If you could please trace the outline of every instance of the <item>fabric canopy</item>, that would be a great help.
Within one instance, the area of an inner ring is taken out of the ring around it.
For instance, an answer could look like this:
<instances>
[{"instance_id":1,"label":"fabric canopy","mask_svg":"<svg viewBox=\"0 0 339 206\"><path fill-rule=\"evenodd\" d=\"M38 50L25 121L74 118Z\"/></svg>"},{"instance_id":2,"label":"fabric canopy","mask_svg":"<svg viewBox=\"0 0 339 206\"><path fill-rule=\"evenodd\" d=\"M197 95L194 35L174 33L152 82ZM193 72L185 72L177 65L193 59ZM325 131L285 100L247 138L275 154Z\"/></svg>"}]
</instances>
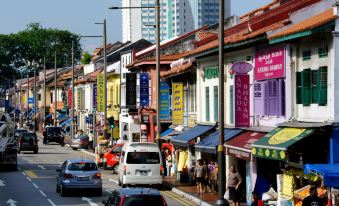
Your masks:
<instances>
[{"instance_id":1,"label":"fabric canopy","mask_svg":"<svg viewBox=\"0 0 339 206\"><path fill-rule=\"evenodd\" d=\"M162 133L161 133L160 137L162 137L166 136L173 131L174 131L174 130L170 128L166 130Z\"/></svg>"},{"instance_id":2,"label":"fabric canopy","mask_svg":"<svg viewBox=\"0 0 339 206\"><path fill-rule=\"evenodd\" d=\"M59 126L63 127L64 125L69 124L72 122L72 118L70 118L60 124Z\"/></svg>"},{"instance_id":3,"label":"fabric canopy","mask_svg":"<svg viewBox=\"0 0 339 206\"><path fill-rule=\"evenodd\" d=\"M266 135L262 138L252 144L252 154L258 157L279 160L286 160L286 151L288 148L290 146L304 138L312 134L316 129L302 128L284 128L278 127Z\"/></svg>"},{"instance_id":4,"label":"fabric canopy","mask_svg":"<svg viewBox=\"0 0 339 206\"><path fill-rule=\"evenodd\" d=\"M322 177L324 181L324 185L328 187L339 187L339 164L306 164L304 167L304 173L306 174L310 174L312 173L318 175Z\"/></svg>"},{"instance_id":5,"label":"fabric canopy","mask_svg":"<svg viewBox=\"0 0 339 206\"><path fill-rule=\"evenodd\" d=\"M251 160L252 156L251 152L252 148L251 144L266 135L267 133L260 132L246 131L226 142L224 145L226 148L226 154L228 155L235 156L235 157L247 160Z\"/></svg>"},{"instance_id":6,"label":"fabric canopy","mask_svg":"<svg viewBox=\"0 0 339 206\"><path fill-rule=\"evenodd\" d=\"M219 140L219 131L216 131L214 132L204 139L197 144L195 145L196 151L197 151L216 154L216 148L218 144ZM224 140L226 141L241 133L244 130L238 129L224 129Z\"/></svg>"},{"instance_id":7,"label":"fabric canopy","mask_svg":"<svg viewBox=\"0 0 339 206\"><path fill-rule=\"evenodd\" d=\"M173 136L171 139L171 143L175 145L182 146L188 146L190 141L194 139L199 136L203 135L205 133L213 130L214 128L214 126L204 125L197 125L183 133L176 136Z\"/></svg>"}]
</instances>

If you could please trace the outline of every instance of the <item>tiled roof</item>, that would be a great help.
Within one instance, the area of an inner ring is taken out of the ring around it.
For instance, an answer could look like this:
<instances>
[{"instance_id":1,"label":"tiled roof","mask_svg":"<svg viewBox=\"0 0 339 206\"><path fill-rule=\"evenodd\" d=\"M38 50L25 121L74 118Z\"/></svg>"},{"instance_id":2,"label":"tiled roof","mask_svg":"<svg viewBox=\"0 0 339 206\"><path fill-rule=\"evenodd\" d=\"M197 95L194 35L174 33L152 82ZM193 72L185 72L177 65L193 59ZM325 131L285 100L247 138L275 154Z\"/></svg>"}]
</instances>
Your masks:
<instances>
[{"instance_id":1,"label":"tiled roof","mask_svg":"<svg viewBox=\"0 0 339 206\"><path fill-rule=\"evenodd\" d=\"M331 8L319 14L300 22L293 25L277 33L270 36L269 35L269 39L274 39L285 36L300 32L309 30L317 27L327 23L337 18L338 17L334 15L333 8Z\"/></svg>"},{"instance_id":2,"label":"tiled roof","mask_svg":"<svg viewBox=\"0 0 339 206\"><path fill-rule=\"evenodd\" d=\"M58 88L66 86L65 85L65 81L57 81L57 86ZM46 87L50 87L54 88L55 86L55 81L52 82L46 85Z\"/></svg>"},{"instance_id":3,"label":"tiled roof","mask_svg":"<svg viewBox=\"0 0 339 206\"><path fill-rule=\"evenodd\" d=\"M160 57L160 63L167 64L172 63L170 62L175 61L183 57L186 53L180 53L180 54L162 55ZM137 59L137 60L127 65L126 64L126 68L131 68L131 67L140 65L145 64L155 64L156 59L155 57L151 57L149 58L141 59Z\"/></svg>"},{"instance_id":4,"label":"tiled roof","mask_svg":"<svg viewBox=\"0 0 339 206\"><path fill-rule=\"evenodd\" d=\"M61 80L71 79L72 77L72 72L73 74L72 70L60 76L58 79Z\"/></svg>"},{"instance_id":5,"label":"tiled roof","mask_svg":"<svg viewBox=\"0 0 339 206\"><path fill-rule=\"evenodd\" d=\"M218 36L218 34L214 32L210 32L206 31L207 32L204 31L200 31L202 32L198 32L198 35L197 33L199 40L202 40L208 38L212 36Z\"/></svg>"},{"instance_id":6,"label":"tiled roof","mask_svg":"<svg viewBox=\"0 0 339 206\"><path fill-rule=\"evenodd\" d=\"M170 70L166 71L160 73L160 77L163 78L171 76L182 73L192 68L193 68L193 62L188 62L188 63L175 67L171 68Z\"/></svg>"},{"instance_id":7,"label":"tiled roof","mask_svg":"<svg viewBox=\"0 0 339 206\"><path fill-rule=\"evenodd\" d=\"M83 76L82 79L77 80L76 79L75 84L78 84L90 82L95 82L97 79L97 75L101 73L103 70L103 68L99 68L101 69L96 69L96 70L92 72L87 74L88 75Z\"/></svg>"},{"instance_id":8,"label":"tiled roof","mask_svg":"<svg viewBox=\"0 0 339 206\"><path fill-rule=\"evenodd\" d=\"M266 32L274 30L283 27L287 22L288 21L285 20L281 21L263 28L252 32L246 31L248 30L243 30L233 35L228 36L224 38L224 43L227 44L237 43L243 41L260 36L261 35L266 34ZM219 40L217 39L193 50L184 55L185 56L189 56L197 54L208 50L213 49L218 47Z\"/></svg>"}]
</instances>

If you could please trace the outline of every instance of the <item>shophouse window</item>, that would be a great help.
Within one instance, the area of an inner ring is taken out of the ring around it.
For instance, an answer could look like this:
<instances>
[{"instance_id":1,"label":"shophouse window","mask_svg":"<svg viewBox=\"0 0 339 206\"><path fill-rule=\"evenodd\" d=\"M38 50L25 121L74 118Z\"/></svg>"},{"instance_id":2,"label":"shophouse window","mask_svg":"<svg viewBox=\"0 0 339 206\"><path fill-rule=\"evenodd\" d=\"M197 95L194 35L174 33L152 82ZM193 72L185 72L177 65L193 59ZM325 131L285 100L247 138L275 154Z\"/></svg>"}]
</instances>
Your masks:
<instances>
[{"instance_id":1,"label":"shophouse window","mask_svg":"<svg viewBox=\"0 0 339 206\"><path fill-rule=\"evenodd\" d=\"M189 105L190 105L188 109L190 113L191 112L196 112L196 86L195 82L191 82L193 83L189 84L188 90L189 94Z\"/></svg>"},{"instance_id":2,"label":"shophouse window","mask_svg":"<svg viewBox=\"0 0 339 206\"><path fill-rule=\"evenodd\" d=\"M209 97L209 87L205 87L205 107L206 113L205 111L206 115L206 121L209 121L210 119L210 112Z\"/></svg>"},{"instance_id":3,"label":"shophouse window","mask_svg":"<svg viewBox=\"0 0 339 206\"><path fill-rule=\"evenodd\" d=\"M233 96L233 85L230 86L230 92L229 90L230 96L229 95L230 103L230 116L229 114L230 118L230 124L234 124L234 111Z\"/></svg>"},{"instance_id":4,"label":"shophouse window","mask_svg":"<svg viewBox=\"0 0 339 206\"><path fill-rule=\"evenodd\" d=\"M323 58L328 56L328 47L327 46L323 46L323 47L318 48L318 54L319 58Z\"/></svg>"},{"instance_id":5,"label":"shophouse window","mask_svg":"<svg viewBox=\"0 0 339 206\"><path fill-rule=\"evenodd\" d=\"M311 58L311 50L309 49L305 50L304 50L302 54L303 60L304 61L310 60Z\"/></svg>"},{"instance_id":6,"label":"shophouse window","mask_svg":"<svg viewBox=\"0 0 339 206\"><path fill-rule=\"evenodd\" d=\"M272 79L260 82L255 82L254 85L254 111L255 115L270 116L284 116L285 114L285 91L284 80L282 79Z\"/></svg>"},{"instance_id":7,"label":"shophouse window","mask_svg":"<svg viewBox=\"0 0 339 206\"><path fill-rule=\"evenodd\" d=\"M319 106L323 106L327 105L327 66L323 66L325 67L319 67L319 69L317 70L305 69L301 72L297 72L297 89L296 94L297 104L303 104L304 106L308 106L311 104L318 104Z\"/></svg>"},{"instance_id":8,"label":"shophouse window","mask_svg":"<svg viewBox=\"0 0 339 206\"><path fill-rule=\"evenodd\" d=\"M218 86L214 86L213 88L214 100L214 121L217 122L218 120Z\"/></svg>"}]
</instances>

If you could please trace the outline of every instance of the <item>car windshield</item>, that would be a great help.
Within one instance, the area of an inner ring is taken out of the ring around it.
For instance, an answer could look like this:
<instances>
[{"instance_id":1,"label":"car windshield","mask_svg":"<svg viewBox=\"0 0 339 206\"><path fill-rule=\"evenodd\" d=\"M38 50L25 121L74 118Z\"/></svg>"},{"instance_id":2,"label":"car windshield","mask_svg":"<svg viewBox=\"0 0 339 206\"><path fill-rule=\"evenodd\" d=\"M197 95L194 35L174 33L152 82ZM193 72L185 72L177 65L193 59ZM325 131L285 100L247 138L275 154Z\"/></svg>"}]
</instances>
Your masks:
<instances>
[{"instance_id":1,"label":"car windshield","mask_svg":"<svg viewBox=\"0 0 339 206\"><path fill-rule=\"evenodd\" d=\"M129 152L127 155L127 163L130 164L158 164L160 163L159 152Z\"/></svg>"},{"instance_id":2,"label":"car windshield","mask_svg":"<svg viewBox=\"0 0 339 206\"><path fill-rule=\"evenodd\" d=\"M55 132L60 132L61 130L61 128L57 127L48 127L50 128L46 128L47 132L52 132L50 133Z\"/></svg>"},{"instance_id":3,"label":"car windshield","mask_svg":"<svg viewBox=\"0 0 339 206\"><path fill-rule=\"evenodd\" d=\"M25 130L16 130L14 134L16 135L14 136L19 136L23 133L28 131Z\"/></svg>"},{"instance_id":4,"label":"car windshield","mask_svg":"<svg viewBox=\"0 0 339 206\"><path fill-rule=\"evenodd\" d=\"M68 170L73 171L89 171L98 170L98 169L95 163L85 162L79 162L75 163L71 163L68 167Z\"/></svg>"},{"instance_id":5,"label":"car windshield","mask_svg":"<svg viewBox=\"0 0 339 206\"><path fill-rule=\"evenodd\" d=\"M164 205L164 204L160 195L145 195L141 196L131 196L126 198L124 202L123 206L138 206L151 205L155 205L159 206Z\"/></svg>"},{"instance_id":6,"label":"car windshield","mask_svg":"<svg viewBox=\"0 0 339 206\"><path fill-rule=\"evenodd\" d=\"M36 135L35 134L27 133L25 135L24 133L22 137L25 142L31 142L29 141L33 142L36 138Z\"/></svg>"}]
</instances>

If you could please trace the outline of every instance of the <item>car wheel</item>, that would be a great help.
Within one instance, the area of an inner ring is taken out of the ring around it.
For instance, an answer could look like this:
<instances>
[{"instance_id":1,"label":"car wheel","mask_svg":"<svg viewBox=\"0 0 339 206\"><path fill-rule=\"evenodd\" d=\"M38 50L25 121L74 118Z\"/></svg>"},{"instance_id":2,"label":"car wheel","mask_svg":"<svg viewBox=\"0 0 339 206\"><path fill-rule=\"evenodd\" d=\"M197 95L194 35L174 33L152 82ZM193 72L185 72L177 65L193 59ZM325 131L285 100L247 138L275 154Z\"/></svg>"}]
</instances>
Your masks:
<instances>
[{"instance_id":1,"label":"car wheel","mask_svg":"<svg viewBox=\"0 0 339 206\"><path fill-rule=\"evenodd\" d=\"M76 148L71 148L75 151L78 149Z\"/></svg>"},{"instance_id":2,"label":"car wheel","mask_svg":"<svg viewBox=\"0 0 339 206\"><path fill-rule=\"evenodd\" d=\"M62 197L66 196L66 190L65 187L64 189L62 185L60 191L61 196L64 196Z\"/></svg>"},{"instance_id":3,"label":"car wheel","mask_svg":"<svg viewBox=\"0 0 339 206\"><path fill-rule=\"evenodd\" d=\"M125 184L121 184L122 189L123 188L126 188L127 185Z\"/></svg>"},{"instance_id":4,"label":"car wheel","mask_svg":"<svg viewBox=\"0 0 339 206\"><path fill-rule=\"evenodd\" d=\"M21 151L19 149L17 153L20 154Z\"/></svg>"},{"instance_id":5,"label":"car wheel","mask_svg":"<svg viewBox=\"0 0 339 206\"><path fill-rule=\"evenodd\" d=\"M122 185L119 177L118 184L119 186L123 186Z\"/></svg>"},{"instance_id":6,"label":"car wheel","mask_svg":"<svg viewBox=\"0 0 339 206\"><path fill-rule=\"evenodd\" d=\"M33 152L34 154L38 154L38 150L34 150Z\"/></svg>"},{"instance_id":7,"label":"car wheel","mask_svg":"<svg viewBox=\"0 0 339 206\"><path fill-rule=\"evenodd\" d=\"M114 174L118 174L118 172L119 164L116 164L114 165L112 170Z\"/></svg>"},{"instance_id":8,"label":"car wheel","mask_svg":"<svg viewBox=\"0 0 339 206\"><path fill-rule=\"evenodd\" d=\"M97 189L96 194L98 196L102 196L102 188L98 188L100 189Z\"/></svg>"},{"instance_id":9,"label":"car wheel","mask_svg":"<svg viewBox=\"0 0 339 206\"><path fill-rule=\"evenodd\" d=\"M60 189L57 183L56 185L56 193L60 193Z\"/></svg>"}]
</instances>

